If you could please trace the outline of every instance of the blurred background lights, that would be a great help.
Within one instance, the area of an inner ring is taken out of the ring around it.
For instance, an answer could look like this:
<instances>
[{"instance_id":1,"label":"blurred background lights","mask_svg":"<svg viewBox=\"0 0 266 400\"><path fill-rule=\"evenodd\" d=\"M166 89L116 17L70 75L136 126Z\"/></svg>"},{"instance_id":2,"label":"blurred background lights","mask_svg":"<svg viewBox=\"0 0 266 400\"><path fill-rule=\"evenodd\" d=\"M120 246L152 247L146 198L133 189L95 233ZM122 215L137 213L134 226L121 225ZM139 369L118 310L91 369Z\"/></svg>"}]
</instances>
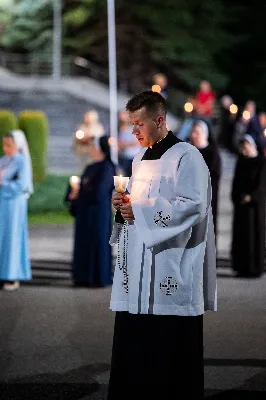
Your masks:
<instances>
[{"instance_id":1,"label":"blurred background lights","mask_svg":"<svg viewBox=\"0 0 266 400\"><path fill-rule=\"evenodd\" d=\"M245 120L249 120L250 118L250 112L246 110L243 112L243 117Z\"/></svg>"},{"instance_id":2,"label":"blurred background lights","mask_svg":"<svg viewBox=\"0 0 266 400\"><path fill-rule=\"evenodd\" d=\"M236 114L238 110L238 109L237 105L233 104L230 106L230 111L232 114Z\"/></svg>"},{"instance_id":3,"label":"blurred background lights","mask_svg":"<svg viewBox=\"0 0 266 400\"><path fill-rule=\"evenodd\" d=\"M153 85L152 87L152 91L155 92L160 93L161 91L161 87L158 85Z\"/></svg>"},{"instance_id":4,"label":"blurred background lights","mask_svg":"<svg viewBox=\"0 0 266 400\"><path fill-rule=\"evenodd\" d=\"M193 110L193 104L189 102L187 102L186 104L185 102L184 108L186 112L192 112Z\"/></svg>"},{"instance_id":5,"label":"blurred background lights","mask_svg":"<svg viewBox=\"0 0 266 400\"><path fill-rule=\"evenodd\" d=\"M76 138L79 139L83 139L84 137L84 132L82 130L78 130L76 133Z\"/></svg>"}]
</instances>

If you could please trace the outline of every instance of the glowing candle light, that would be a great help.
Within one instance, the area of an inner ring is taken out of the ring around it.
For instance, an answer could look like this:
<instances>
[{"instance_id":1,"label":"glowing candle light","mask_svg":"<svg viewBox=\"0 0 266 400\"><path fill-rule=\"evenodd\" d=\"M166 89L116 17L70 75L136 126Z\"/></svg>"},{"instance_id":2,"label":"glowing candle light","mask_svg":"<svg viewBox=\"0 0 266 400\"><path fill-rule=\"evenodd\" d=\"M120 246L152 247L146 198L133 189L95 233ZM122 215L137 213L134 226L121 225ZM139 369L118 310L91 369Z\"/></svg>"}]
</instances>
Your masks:
<instances>
[{"instance_id":1,"label":"glowing candle light","mask_svg":"<svg viewBox=\"0 0 266 400\"><path fill-rule=\"evenodd\" d=\"M266 136L266 130L265 128L263 132L264 136L265 138Z\"/></svg>"},{"instance_id":2,"label":"glowing candle light","mask_svg":"<svg viewBox=\"0 0 266 400\"><path fill-rule=\"evenodd\" d=\"M125 193L129 180L129 177L124 177L121 175L119 176L114 176L114 184L116 192L121 193Z\"/></svg>"},{"instance_id":3,"label":"glowing candle light","mask_svg":"<svg viewBox=\"0 0 266 400\"><path fill-rule=\"evenodd\" d=\"M238 109L237 105L233 104L232 103L230 107L230 111L232 114L236 114L238 110Z\"/></svg>"},{"instance_id":4,"label":"glowing candle light","mask_svg":"<svg viewBox=\"0 0 266 400\"><path fill-rule=\"evenodd\" d=\"M246 110L243 112L243 117L245 120L249 120L250 118L250 112Z\"/></svg>"},{"instance_id":5,"label":"glowing candle light","mask_svg":"<svg viewBox=\"0 0 266 400\"><path fill-rule=\"evenodd\" d=\"M152 91L155 92L160 93L161 91L161 87L160 86L156 84L157 85L153 85L152 87Z\"/></svg>"},{"instance_id":6,"label":"glowing candle light","mask_svg":"<svg viewBox=\"0 0 266 400\"><path fill-rule=\"evenodd\" d=\"M185 103L184 107L185 111L190 113L191 112L193 111L193 104L189 102L188 102L186 103Z\"/></svg>"},{"instance_id":7,"label":"glowing candle light","mask_svg":"<svg viewBox=\"0 0 266 400\"><path fill-rule=\"evenodd\" d=\"M119 177L119 178L118 182L119 180L119 186L118 184L117 191L120 192L124 192L123 183L123 178L121 174Z\"/></svg>"},{"instance_id":8,"label":"glowing candle light","mask_svg":"<svg viewBox=\"0 0 266 400\"><path fill-rule=\"evenodd\" d=\"M70 184L73 189L78 188L80 184L80 177L78 176L71 176L70 179Z\"/></svg>"},{"instance_id":9,"label":"glowing candle light","mask_svg":"<svg viewBox=\"0 0 266 400\"><path fill-rule=\"evenodd\" d=\"M76 133L76 138L79 139L83 139L85 135L83 131L82 130L78 130Z\"/></svg>"}]
</instances>

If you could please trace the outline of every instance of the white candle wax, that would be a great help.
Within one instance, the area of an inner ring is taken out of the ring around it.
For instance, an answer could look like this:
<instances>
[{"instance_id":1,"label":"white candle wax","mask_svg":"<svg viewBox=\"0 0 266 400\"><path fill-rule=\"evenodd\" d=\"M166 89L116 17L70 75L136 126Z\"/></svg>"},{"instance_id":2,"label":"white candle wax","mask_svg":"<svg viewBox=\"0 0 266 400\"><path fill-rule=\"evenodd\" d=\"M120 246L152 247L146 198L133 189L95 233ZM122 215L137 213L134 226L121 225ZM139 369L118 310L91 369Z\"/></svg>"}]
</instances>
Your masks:
<instances>
[{"instance_id":1,"label":"white candle wax","mask_svg":"<svg viewBox=\"0 0 266 400\"><path fill-rule=\"evenodd\" d=\"M114 176L114 182L115 190L118 192L123 193L125 192L129 181L129 177L124 177L121 175L119 176Z\"/></svg>"},{"instance_id":2,"label":"white candle wax","mask_svg":"<svg viewBox=\"0 0 266 400\"><path fill-rule=\"evenodd\" d=\"M78 176L71 176L70 179L70 184L72 188L77 188L80 184L80 177Z\"/></svg>"}]
</instances>

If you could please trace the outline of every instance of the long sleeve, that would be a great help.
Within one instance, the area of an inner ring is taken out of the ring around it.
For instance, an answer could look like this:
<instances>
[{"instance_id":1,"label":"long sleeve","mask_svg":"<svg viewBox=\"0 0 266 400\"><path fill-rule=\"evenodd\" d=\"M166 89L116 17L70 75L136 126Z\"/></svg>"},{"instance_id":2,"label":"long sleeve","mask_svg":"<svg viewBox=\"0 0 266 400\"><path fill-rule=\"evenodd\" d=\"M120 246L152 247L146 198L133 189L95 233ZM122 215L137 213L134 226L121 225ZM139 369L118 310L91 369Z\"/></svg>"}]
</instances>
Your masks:
<instances>
[{"instance_id":1,"label":"long sleeve","mask_svg":"<svg viewBox=\"0 0 266 400\"><path fill-rule=\"evenodd\" d=\"M10 163L6 169L2 170L2 182L0 186L1 193L4 198L12 198L17 196L23 193L24 182L25 168L25 161L22 156L15 158Z\"/></svg>"},{"instance_id":2,"label":"long sleeve","mask_svg":"<svg viewBox=\"0 0 266 400\"><path fill-rule=\"evenodd\" d=\"M175 187L175 197L170 201L163 197L155 197L144 200L138 200L132 201L132 206L135 218L135 225L144 243L150 248L179 234L187 230L204 219L209 209L211 198L211 187L209 173L203 157L198 151L193 149L185 153L182 157L176 172Z\"/></svg>"},{"instance_id":3,"label":"long sleeve","mask_svg":"<svg viewBox=\"0 0 266 400\"><path fill-rule=\"evenodd\" d=\"M266 191L266 161L264 157L261 160L261 164L256 177L253 182L253 189L249 194L251 195L252 201L259 201L262 199L261 198L265 197Z\"/></svg>"},{"instance_id":4,"label":"long sleeve","mask_svg":"<svg viewBox=\"0 0 266 400\"><path fill-rule=\"evenodd\" d=\"M213 152L213 155L211 164L210 169L209 167L211 177L214 181L218 181L220 179L221 173L221 159L219 151L216 147Z\"/></svg>"},{"instance_id":5,"label":"long sleeve","mask_svg":"<svg viewBox=\"0 0 266 400\"><path fill-rule=\"evenodd\" d=\"M217 311L217 281L216 268L213 267L216 265L216 251L214 251L215 247L215 238L214 231L213 218L211 209L210 208L208 219L208 228L206 245L205 254L203 274L203 283L204 303L204 307L205 311L210 310Z\"/></svg>"},{"instance_id":6,"label":"long sleeve","mask_svg":"<svg viewBox=\"0 0 266 400\"><path fill-rule=\"evenodd\" d=\"M233 179L232 183L231 196L231 200L235 205L240 203L241 199L242 201L243 194L240 193L241 189L240 188L241 185L238 183L240 183L241 175L241 163L239 158L238 160L235 167Z\"/></svg>"}]
</instances>

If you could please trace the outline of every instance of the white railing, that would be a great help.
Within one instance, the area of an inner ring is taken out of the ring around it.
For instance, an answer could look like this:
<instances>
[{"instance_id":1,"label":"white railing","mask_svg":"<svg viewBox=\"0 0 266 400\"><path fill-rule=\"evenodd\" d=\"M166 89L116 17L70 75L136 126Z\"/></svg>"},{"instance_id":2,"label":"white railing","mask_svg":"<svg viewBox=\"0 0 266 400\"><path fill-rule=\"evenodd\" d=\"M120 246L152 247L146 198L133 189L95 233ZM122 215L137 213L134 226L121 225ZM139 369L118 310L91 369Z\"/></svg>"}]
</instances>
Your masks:
<instances>
[{"instance_id":1,"label":"white railing","mask_svg":"<svg viewBox=\"0 0 266 400\"><path fill-rule=\"evenodd\" d=\"M45 53L41 54L11 53L0 50L0 67L5 68L16 74L30 76L52 76L53 62L52 54ZM61 68L62 76L86 76L104 83L108 84L109 75L108 74L108 68L101 67L88 60L81 57L63 56ZM118 87L126 92L128 88L128 79L119 74L118 79Z\"/></svg>"}]
</instances>

